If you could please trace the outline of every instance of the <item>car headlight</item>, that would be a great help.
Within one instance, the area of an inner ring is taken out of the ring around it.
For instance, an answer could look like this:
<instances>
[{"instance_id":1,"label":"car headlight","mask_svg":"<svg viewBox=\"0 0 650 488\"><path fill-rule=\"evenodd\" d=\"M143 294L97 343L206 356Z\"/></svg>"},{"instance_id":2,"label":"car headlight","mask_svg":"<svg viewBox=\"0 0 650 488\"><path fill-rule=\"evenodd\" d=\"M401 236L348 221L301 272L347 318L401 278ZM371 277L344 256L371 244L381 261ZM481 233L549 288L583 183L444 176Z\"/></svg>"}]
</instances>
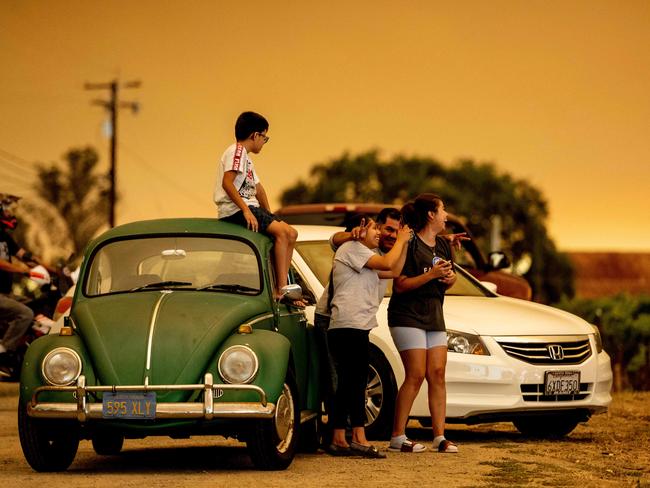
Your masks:
<instances>
[{"instance_id":1,"label":"car headlight","mask_svg":"<svg viewBox=\"0 0 650 488\"><path fill-rule=\"evenodd\" d=\"M236 345L228 348L221 355L218 361L218 367L219 373L223 380L232 384L243 384L251 382L254 378L258 370L258 359L255 353L249 347L241 345Z\"/></svg>"},{"instance_id":2,"label":"car headlight","mask_svg":"<svg viewBox=\"0 0 650 488\"><path fill-rule=\"evenodd\" d=\"M594 330L594 337L596 348L596 352L598 353L602 352L603 349L602 340L598 327L596 325L590 324Z\"/></svg>"},{"instance_id":3,"label":"car headlight","mask_svg":"<svg viewBox=\"0 0 650 488\"><path fill-rule=\"evenodd\" d=\"M54 349L47 354L44 359L42 365L42 373L45 380L50 384L54 386L65 386L71 384L76 381L80 374L82 365L81 360L76 351L65 347L60 347Z\"/></svg>"},{"instance_id":4,"label":"car headlight","mask_svg":"<svg viewBox=\"0 0 650 488\"><path fill-rule=\"evenodd\" d=\"M478 335L469 334L447 329L447 337L448 351L464 354L485 355L489 355L489 352L480 339Z\"/></svg>"}]
</instances>

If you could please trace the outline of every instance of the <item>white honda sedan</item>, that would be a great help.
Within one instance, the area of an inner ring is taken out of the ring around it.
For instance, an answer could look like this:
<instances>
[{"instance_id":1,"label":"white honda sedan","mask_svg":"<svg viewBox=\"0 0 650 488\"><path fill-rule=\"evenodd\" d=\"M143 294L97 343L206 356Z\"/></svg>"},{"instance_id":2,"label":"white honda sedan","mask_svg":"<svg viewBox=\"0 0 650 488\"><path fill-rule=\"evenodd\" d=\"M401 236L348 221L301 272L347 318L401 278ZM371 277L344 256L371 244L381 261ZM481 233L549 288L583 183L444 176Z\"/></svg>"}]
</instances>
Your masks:
<instances>
[{"instance_id":1,"label":"white honda sedan","mask_svg":"<svg viewBox=\"0 0 650 488\"><path fill-rule=\"evenodd\" d=\"M533 436L556 437L570 433L579 422L587 421L592 414L605 412L611 401L612 374L609 356L603 349L597 328L574 315L551 307L522 300L499 296L457 266L458 281L447 292L444 308L448 339L447 390L447 422L470 424L499 421L512 421L521 433ZM385 438L390 435L397 389L404 377L404 370L398 353L392 341L387 323L388 296L380 306L377 316L380 325L370 333L371 355L367 392L367 433L374 438ZM341 228L318 226L296 226L299 235L292 267L292 278L302 286L304 295L312 304L307 310L308 317L313 324L313 301L321 295L329 277L333 254L327 239ZM424 426L431 426L425 381L410 414Z\"/></svg>"}]
</instances>

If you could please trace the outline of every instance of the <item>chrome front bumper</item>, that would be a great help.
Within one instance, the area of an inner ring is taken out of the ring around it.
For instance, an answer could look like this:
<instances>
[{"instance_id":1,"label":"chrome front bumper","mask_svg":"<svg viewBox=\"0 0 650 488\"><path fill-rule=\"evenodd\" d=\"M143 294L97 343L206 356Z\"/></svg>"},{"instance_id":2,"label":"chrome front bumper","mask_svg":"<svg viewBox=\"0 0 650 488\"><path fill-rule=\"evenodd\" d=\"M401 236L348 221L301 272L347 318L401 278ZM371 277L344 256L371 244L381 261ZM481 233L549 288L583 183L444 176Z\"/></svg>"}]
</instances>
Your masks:
<instances>
[{"instance_id":1,"label":"chrome front bumper","mask_svg":"<svg viewBox=\"0 0 650 488\"><path fill-rule=\"evenodd\" d=\"M214 384L212 374L206 373L203 384L173 385L140 385L118 386L86 386L85 376L80 375L75 386L45 386L36 388L27 409L28 416L40 418L61 418L76 419L82 422L92 419L104 419L102 402L89 403L86 396L91 392L142 392L204 390L203 402L188 402L176 403L156 402L155 419L200 419L211 420L217 418L272 418L275 410L275 404L267 402L266 395L263 389L254 385ZM214 398L222 395L224 390L250 391L259 394L260 402L214 402ZM38 402L38 395L43 392L73 392L77 403L58 403Z\"/></svg>"}]
</instances>

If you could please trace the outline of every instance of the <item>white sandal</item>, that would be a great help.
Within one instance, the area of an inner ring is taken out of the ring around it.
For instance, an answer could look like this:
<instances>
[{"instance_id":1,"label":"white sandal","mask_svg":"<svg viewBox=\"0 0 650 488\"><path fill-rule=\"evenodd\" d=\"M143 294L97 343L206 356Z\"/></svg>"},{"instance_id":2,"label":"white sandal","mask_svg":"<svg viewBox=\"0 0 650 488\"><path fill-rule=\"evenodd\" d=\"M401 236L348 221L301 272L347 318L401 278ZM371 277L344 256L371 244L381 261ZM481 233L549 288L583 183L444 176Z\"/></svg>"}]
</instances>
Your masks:
<instances>
[{"instance_id":1,"label":"white sandal","mask_svg":"<svg viewBox=\"0 0 650 488\"><path fill-rule=\"evenodd\" d=\"M392 452L419 453L426 451L427 448L422 444L414 442L408 439L406 439L400 446L396 446L390 445L388 450Z\"/></svg>"},{"instance_id":2,"label":"white sandal","mask_svg":"<svg viewBox=\"0 0 650 488\"><path fill-rule=\"evenodd\" d=\"M446 439L443 439L439 444L437 448L438 452L441 453L458 453L458 448L456 444Z\"/></svg>"}]
</instances>

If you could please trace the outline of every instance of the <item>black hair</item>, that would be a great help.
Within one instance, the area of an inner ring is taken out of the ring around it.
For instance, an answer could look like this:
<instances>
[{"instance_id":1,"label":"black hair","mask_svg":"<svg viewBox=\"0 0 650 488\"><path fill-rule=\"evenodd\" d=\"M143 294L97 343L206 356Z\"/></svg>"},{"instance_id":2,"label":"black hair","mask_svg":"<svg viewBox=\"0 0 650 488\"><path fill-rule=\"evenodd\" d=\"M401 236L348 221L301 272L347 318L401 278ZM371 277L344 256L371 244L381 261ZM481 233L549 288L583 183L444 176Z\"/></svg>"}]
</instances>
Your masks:
<instances>
[{"instance_id":1,"label":"black hair","mask_svg":"<svg viewBox=\"0 0 650 488\"><path fill-rule=\"evenodd\" d=\"M237 141L243 141L249 138L253 133L268 130L269 124L267 120L261 115L251 111L241 113L235 122L235 136Z\"/></svg>"},{"instance_id":2,"label":"black hair","mask_svg":"<svg viewBox=\"0 0 650 488\"><path fill-rule=\"evenodd\" d=\"M346 217L343 224L346 232L350 232L353 228L358 227L361 223L361 219L365 219L366 224L371 220L373 220L371 216L365 213L355 213Z\"/></svg>"},{"instance_id":3,"label":"black hair","mask_svg":"<svg viewBox=\"0 0 650 488\"><path fill-rule=\"evenodd\" d=\"M411 227L416 232L418 232L424 228L428 221L428 212L430 211L436 213L442 204L442 200L440 196L432 193L424 193L417 196L415 200L404 205L401 210L403 221Z\"/></svg>"},{"instance_id":4,"label":"black hair","mask_svg":"<svg viewBox=\"0 0 650 488\"><path fill-rule=\"evenodd\" d=\"M377 224L385 224L388 218L395 219L393 220L401 221L401 214L399 210L395 208L391 207L384 208L378 213L376 221Z\"/></svg>"}]
</instances>

